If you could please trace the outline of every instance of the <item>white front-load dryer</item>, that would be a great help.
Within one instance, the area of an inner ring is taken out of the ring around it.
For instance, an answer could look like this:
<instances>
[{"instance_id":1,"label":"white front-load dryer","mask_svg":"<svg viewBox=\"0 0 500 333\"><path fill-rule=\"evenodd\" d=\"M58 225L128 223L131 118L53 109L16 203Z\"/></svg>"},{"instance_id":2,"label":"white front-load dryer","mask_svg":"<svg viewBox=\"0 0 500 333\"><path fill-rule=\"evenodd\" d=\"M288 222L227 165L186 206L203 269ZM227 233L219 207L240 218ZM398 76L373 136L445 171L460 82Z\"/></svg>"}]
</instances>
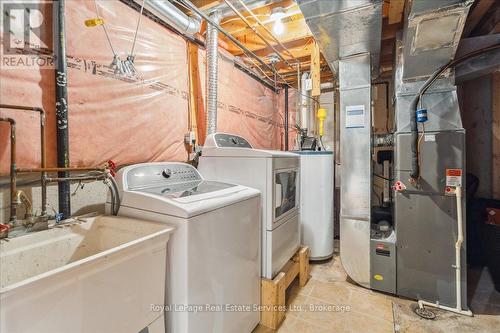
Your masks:
<instances>
[{"instance_id":1,"label":"white front-load dryer","mask_svg":"<svg viewBox=\"0 0 500 333\"><path fill-rule=\"evenodd\" d=\"M247 140L239 136L225 133L215 133L207 136L198 167L201 173L208 179L239 184L260 190L262 195L262 277L270 279L274 278L295 253L300 245L300 204L299 200L300 174L300 157L296 154L281 151L254 149Z\"/></svg>"},{"instance_id":2,"label":"white front-load dryer","mask_svg":"<svg viewBox=\"0 0 500 333\"><path fill-rule=\"evenodd\" d=\"M259 250L260 228L260 191L246 187L221 182L205 181L195 168L185 163L158 162L133 165L119 170L116 177L120 190L121 205L119 215L137 217L148 220L165 222L176 226L176 230L169 241L167 281L165 305L165 313L167 333L197 333L201 332L226 333L250 333L258 324L260 316L258 306L260 302L260 255Z\"/></svg>"}]
</instances>

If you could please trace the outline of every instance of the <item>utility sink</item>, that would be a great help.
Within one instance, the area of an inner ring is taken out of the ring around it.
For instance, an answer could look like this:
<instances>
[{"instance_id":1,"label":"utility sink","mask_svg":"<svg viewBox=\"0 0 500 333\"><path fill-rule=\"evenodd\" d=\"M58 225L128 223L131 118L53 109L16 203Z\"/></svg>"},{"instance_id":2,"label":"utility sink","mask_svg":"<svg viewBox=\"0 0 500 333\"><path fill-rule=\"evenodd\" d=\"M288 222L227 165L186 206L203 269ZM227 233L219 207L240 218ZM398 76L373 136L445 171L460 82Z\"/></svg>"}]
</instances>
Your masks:
<instances>
[{"instance_id":1,"label":"utility sink","mask_svg":"<svg viewBox=\"0 0 500 333\"><path fill-rule=\"evenodd\" d=\"M50 333L105 332L136 333L163 316L163 312L152 311L153 305L164 305L167 252L167 242L174 228L166 224L112 216L98 216L83 219L47 230L28 234L14 238L0 241L0 332L18 333L25 332Z\"/></svg>"}]
</instances>

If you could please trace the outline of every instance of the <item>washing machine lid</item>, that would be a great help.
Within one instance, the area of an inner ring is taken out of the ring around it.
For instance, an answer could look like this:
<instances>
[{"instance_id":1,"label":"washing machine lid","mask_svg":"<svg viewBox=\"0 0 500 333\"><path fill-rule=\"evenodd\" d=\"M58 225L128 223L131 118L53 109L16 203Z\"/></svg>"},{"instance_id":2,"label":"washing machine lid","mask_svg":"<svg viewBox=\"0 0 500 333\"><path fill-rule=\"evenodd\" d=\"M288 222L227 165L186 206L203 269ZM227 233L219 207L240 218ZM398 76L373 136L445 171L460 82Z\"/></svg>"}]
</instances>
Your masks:
<instances>
[{"instance_id":1,"label":"washing machine lid","mask_svg":"<svg viewBox=\"0 0 500 333\"><path fill-rule=\"evenodd\" d=\"M184 218L188 218L243 201L261 195L258 190L253 189L238 185L212 181L204 180L196 169L192 166L184 163L168 162L155 162L134 165L126 167L118 171L116 179L119 186L121 202L121 206Z\"/></svg>"},{"instance_id":2,"label":"washing machine lid","mask_svg":"<svg viewBox=\"0 0 500 333\"><path fill-rule=\"evenodd\" d=\"M199 181L192 181L167 185L154 186L142 189L141 192L147 193L164 197L169 199L186 198L192 196L203 194L230 188L232 187L236 187L237 185L214 181L197 180Z\"/></svg>"},{"instance_id":3,"label":"washing machine lid","mask_svg":"<svg viewBox=\"0 0 500 333\"><path fill-rule=\"evenodd\" d=\"M202 156L205 157L256 157L273 158L277 157L286 158L297 158L296 154L274 150L254 149L246 139L237 135L217 132L219 133L210 134L206 139L202 151Z\"/></svg>"},{"instance_id":4,"label":"washing machine lid","mask_svg":"<svg viewBox=\"0 0 500 333\"><path fill-rule=\"evenodd\" d=\"M333 155L333 152L331 151L291 151L294 153L300 155Z\"/></svg>"}]
</instances>

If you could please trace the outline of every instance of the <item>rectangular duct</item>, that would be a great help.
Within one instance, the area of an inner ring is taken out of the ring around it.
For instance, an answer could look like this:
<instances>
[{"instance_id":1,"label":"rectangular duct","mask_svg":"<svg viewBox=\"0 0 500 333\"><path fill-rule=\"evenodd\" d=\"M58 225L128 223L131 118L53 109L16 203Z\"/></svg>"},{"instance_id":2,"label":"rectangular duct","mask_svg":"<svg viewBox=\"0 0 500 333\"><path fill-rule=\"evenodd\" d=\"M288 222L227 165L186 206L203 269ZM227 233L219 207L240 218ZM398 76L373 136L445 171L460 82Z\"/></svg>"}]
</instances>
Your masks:
<instances>
[{"instance_id":1,"label":"rectangular duct","mask_svg":"<svg viewBox=\"0 0 500 333\"><path fill-rule=\"evenodd\" d=\"M358 283L366 287L370 287L370 238L372 169L371 154L371 71L370 54L366 53L345 58L339 61L340 103L340 143L341 177L342 181L341 192L340 227L341 240L340 245L340 252L343 265L350 277Z\"/></svg>"},{"instance_id":2,"label":"rectangular duct","mask_svg":"<svg viewBox=\"0 0 500 333\"><path fill-rule=\"evenodd\" d=\"M342 263L349 276L358 283L366 287L370 287L370 249L372 166L371 149L371 80L378 72L382 22L382 0L297 0L307 23L331 69L338 73L340 96L340 170L342 182L341 190L340 231L341 236L340 249Z\"/></svg>"},{"instance_id":3,"label":"rectangular duct","mask_svg":"<svg viewBox=\"0 0 500 333\"><path fill-rule=\"evenodd\" d=\"M368 53L371 55L371 62L374 75L378 72L382 21L382 0L377 0L296 0L315 39L320 46L322 53L328 62L330 67L334 72L338 72L338 61L344 57L357 54Z\"/></svg>"}]
</instances>

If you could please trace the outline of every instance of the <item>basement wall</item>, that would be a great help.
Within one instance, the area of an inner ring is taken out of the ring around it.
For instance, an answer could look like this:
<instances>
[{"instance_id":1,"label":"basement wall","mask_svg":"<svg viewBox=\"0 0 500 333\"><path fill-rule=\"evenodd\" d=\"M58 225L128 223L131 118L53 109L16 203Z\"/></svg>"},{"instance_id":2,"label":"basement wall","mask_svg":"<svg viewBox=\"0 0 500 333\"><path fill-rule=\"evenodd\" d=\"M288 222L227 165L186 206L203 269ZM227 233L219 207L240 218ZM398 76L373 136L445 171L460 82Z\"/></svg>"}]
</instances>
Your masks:
<instances>
[{"instance_id":1,"label":"basement wall","mask_svg":"<svg viewBox=\"0 0 500 333\"><path fill-rule=\"evenodd\" d=\"M188 130L188 74L186 41L180 36L151 20L143 17L137 39L135 64L139 74L137 78L128 78L113 74L109 67L113 57L101 27L87 28L83 21L96 17L93 0L66 1L66 21L67 33L70 166L100 166L110 159L121 165L151 161L186 161L188 156L183 141L184 135ZM223 50L219 51L219 79L218 130L240 134L248 139L256 148L279 149L284 146L284 91L277 94L233 66L233 57ZM55 78L53 69L11 68L0 66L0 103L43 107L47 114L47 134L48 166L56 166ZM122 60L130 53L138 12L117 0L97 2L109 33L111 42ZM40 156L38 114L0 109L0 115L16 118L17 124L17 168L38 167ZM6 124L0 122L0 173L3 177L0 193L0 223L8 218L9 194L5 176L9 173L10 153L9 129ZM87 185L72 197L72 211L103 205L106 191L101 183ZM199 49L199 119L204 120L205 68L205 50ZM51 6L46 4L41 7L46 25L42 30L46 40L52 43ZM295 93L290 89L290 128L295 122ZM22 188L32 195L35 210L39 205L39 188ZM49 191L49 203L57 209L57 191L53 187ZM295 131L290 129L290 148L296 135ZM203 129L204 124L199 122L199 127Z\"/></svg>"},{"instance_id":2,"label":"basement wall","mask_svg":"<svg viewBox=\"0 0 500 333\"><path fill-rule=\"evenodd\" d=\"M467 172L472 174L479 178L479 187L475 196L485 198L492 198L492 163L487 162L492 160L493 149L492 121L493 117L492 106L492 76L488 75L467 81L459 86L459 97L461 108L463 125L466 131L466 150ZM495 139L500 141L500 138Z\"/></svg>"}]
</instances>

